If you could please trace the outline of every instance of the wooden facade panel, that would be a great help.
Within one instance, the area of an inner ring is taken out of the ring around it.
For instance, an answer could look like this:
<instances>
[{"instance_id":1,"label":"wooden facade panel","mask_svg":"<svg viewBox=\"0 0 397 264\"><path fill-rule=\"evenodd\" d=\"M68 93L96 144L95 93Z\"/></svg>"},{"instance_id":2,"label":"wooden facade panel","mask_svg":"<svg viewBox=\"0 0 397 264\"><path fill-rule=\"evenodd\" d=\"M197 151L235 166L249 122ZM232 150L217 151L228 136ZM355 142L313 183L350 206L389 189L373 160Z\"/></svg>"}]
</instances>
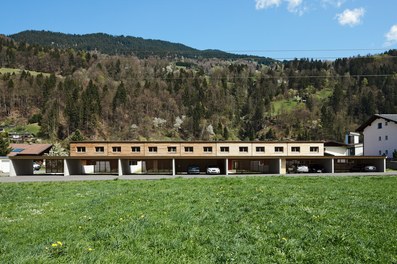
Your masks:
<instances>
[{"instance_id":1,"label":"wooden facade panel","mask_svg":"<svg viewBox=\"0 0 397 264\"><path fill-rule=\"evenodd\" d=\"M300 156L324 156L324 144L321 142L173 142L168 142L74 142L70 144L70 156L104 156L123 157L127 156L132 157L197 157L261 157Z\"/></svg>"}]
</instances>

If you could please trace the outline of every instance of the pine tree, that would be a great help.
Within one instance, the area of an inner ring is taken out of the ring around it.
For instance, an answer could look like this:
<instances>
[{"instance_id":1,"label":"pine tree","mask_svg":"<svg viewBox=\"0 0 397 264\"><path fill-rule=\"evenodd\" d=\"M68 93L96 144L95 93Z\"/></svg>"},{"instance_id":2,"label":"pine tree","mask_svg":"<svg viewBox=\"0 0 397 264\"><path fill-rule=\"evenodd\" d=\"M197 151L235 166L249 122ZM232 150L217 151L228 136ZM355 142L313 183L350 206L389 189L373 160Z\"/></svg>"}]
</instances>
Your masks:
<instances>
[{"instance_id":1,"label":"pine tree","mask_svg":"<svg viewBox=\"0 0 397 264\"><path fill-rule=\"evenodd\" d=\"M9 144L8 140L3 138L4 137L0 137L0 156L7 156L12 150L12 149Z\"/></svg>"}]
</instances>

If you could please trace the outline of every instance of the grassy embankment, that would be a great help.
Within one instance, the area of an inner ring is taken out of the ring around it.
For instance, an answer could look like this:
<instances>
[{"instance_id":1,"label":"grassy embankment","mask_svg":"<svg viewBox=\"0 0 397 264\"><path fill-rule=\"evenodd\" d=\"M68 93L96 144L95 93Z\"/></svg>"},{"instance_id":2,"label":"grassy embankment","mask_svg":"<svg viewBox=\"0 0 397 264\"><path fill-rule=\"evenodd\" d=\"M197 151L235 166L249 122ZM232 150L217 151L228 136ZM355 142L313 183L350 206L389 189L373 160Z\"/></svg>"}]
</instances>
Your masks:
<instances>
[{"instance_id":1,"label":"grassy embankment","mask_svg":"<svg viewBox=\"0 0 397 264\"><path fill-rule=\"evenodd\" d=\"M397 263L397 257L397 177L262 177L230 178L221 177L209 179L181 179L150 181L115 181L44 183L0 183L0 263L145 263L354 263Z\"/></svg>"}]
</instances>

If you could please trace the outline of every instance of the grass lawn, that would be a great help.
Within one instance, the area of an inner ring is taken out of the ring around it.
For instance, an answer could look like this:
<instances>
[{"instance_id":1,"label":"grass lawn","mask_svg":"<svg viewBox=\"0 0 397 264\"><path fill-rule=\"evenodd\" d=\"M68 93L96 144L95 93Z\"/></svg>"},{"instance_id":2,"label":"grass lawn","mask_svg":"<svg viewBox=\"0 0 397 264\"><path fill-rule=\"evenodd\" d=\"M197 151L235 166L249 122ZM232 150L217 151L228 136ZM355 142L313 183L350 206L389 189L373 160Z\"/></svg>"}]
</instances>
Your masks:
<instances>
[{"instance_id":1,"label":"grass lawn","mask_svg":"<svg viewBox=\"0 0 397 264\"><path fill-rule=\"evenodd\" d=\"M0 263L223 263L397 263L397 177L279 177L248 177L244 178L222 177L207 179L175 179L152 181L115 181L38 183L0 183Z\"/></svg>"}]
</instances>

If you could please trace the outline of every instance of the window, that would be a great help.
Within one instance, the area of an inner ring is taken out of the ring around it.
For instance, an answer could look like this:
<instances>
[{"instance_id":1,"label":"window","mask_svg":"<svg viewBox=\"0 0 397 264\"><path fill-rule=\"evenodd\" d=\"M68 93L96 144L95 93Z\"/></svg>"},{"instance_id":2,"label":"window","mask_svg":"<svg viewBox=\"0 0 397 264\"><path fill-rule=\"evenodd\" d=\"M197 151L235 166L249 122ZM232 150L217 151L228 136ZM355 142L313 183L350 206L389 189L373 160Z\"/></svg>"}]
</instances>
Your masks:
<instances>
[{"instance_id":1,"label":"window","mask_svg":"<svg viewBox=\"0 0 397 264\"><path fill-rule=\"evenodd\" d=\"M242 147L239 147L239 152L248 152L248 147L244 147L246 146Z\"/></svg>"},{"instance_id":2,"label":"window","mask_svg":"<svg viewBox=\"0 0 397 264\"><path fill-rule=\"evenodd\" d=\"M310 147L310 152L319 152L319 147Z\"/></svg>"},{"instance_id":3,"label":"window","mask_svg":"<svg viewBox=\"0 0 397 264\"><path fill-rule=\"evenodd\" d=\"M206 153L212 153L212 147L208 146L204 147L203 146L203 151Z\"/></svg>"},{"instance_id":4,"label":"window","mask_svg":"<svg viewBox=\"0 0 397 264\"><path fill-rule=\"evenodd\" d=\"M381 141L381 136L379 136L378 139L378 141Z\"/></svg>"},{"instance_id":5,"label":"window","mask_svg":"<svg viewBox=\"0 0 397 264\"><path fill-rule=\"evenodd\" d=\"M381 150L379 150L379 154L381 157L382 153Z\"/></svg>"},{"instance_id":6,"label":"window","mask_svg":"<svg viewBox=\"0 0 397 264\"><path fill-rule=\"evenodd\" d=\"M284 147L275 147L275 152L276 152L280 153L281 151L281 153L284 152Z\"/></svg>"},{"instance_id":7,"label":"window","mask_svg":"<svg viewBox=\"0 0 397 264\"><path fill-rule=\"evenodd\" d=\"M382 129L382 123L378 123L378 129Z\"/></svg>"},{"instance_id":8,"label":"window","mask_svg":"<svg viewBox=\"0 0 397 264\"><path fill-rule=\"evenodd\" d=\"M265 152L265 147L256 147L256 152Z\"/></svg>"},{"instance_id":9,"label":"window","mask_svg":"<svg viewBox=\"0 0 397 264\"><path fill-rule=\"evenodd\" d=\"M113 148L112 146L112 151L115 152L121 152L121 146L114 146Z\"/></svg>"},{"instance_id":10,"label":"window","mask_svg":"<svg viewBox=\"0 0 397 264\"><path fill-rule=\"evenodd\" d=\"M386 121L385 124L385 126L388 126L388 121Z\"/></svg>"},{"instance_id":11,"label":"window","mask_svg":"<svg viewBox=\"0 0 397 264\"><path fill-rule=\"evenodd\" d=\"M347 159L337 159L337 163L341 164L348 163Z\"/></svg>"},{"instance_id":12,"label":"window","mask_svg":"<svg viewBox=\"0 0 397 264\"><path fill-rule=\"evenodd\" d=\"M189 152L192 153L194 149L193 148L192 146L188 146L184 147L185 152Z\"/></svg>"},{"instance_id":13,"label":"window","mask_svg":"<svg viewBox=\"0 0 397 264\"><path fill-rule=\"evenodd\" d=\"M291 151L294 152L298 152L299 154L300 150L300 147L291 147Z\"/></svg>"},{"instance_id":14,"label":"window","mask_svg":"<svg viewBox=\"0 0 397 264\"><path fill-rule=\"evenodd\" d=\"M129 163L130 166L134 166L139 164L138 163L137 160L130 160Z\"/></svg>"},{"instance_id":15,"label":"window","mask_svg":"<svg viewBox=\"0 0 397 264\"><path fill-rule=\"evenodd\" d=\"M388 155L388 150L385 150L385 154Z\"/></svg>"},{"instance_id":16,"label":"window","mask_svg":"<svg viewBox=\"0 0 397 264\"><path fill-rule=\"evenodd\" d=\"M148 147L149 152L154 153L158 152L157 151L157 147Z\"/></svg>"},{"instance_id":17,"label":"window","mask_svg":"<svg viewBox=\"0 0 397 264\"><path fill-rule=\"evenodd\" d=\"M95 151L98 153L103 153L104 151L104 147L102 146L98 147L95 147Z\"/></svg>"},{"instance_id":18,"label":"window","mask_svg":"<svg viewBox=\"0 0 397 264\"><path fill-rule=\"evenodd\" d=\"M220 152L229 152L229 147L220 147Z\"/></svg>"},{"instance_id":19,"label":"window","mask_svg":"<svg viewBox=\"0 0 397 264\"><path fill-rule=\"evenodd\" d=\"M77 147L77 152L81 153L85 153L86 151L86 147Z\"/></svg>"},{"instance_id":20,"label":"window","mask_svg":"<svg viewBox=\"0 0 397 264\"><path fill-rule=\"evenodd\" d=\"M385 138L385 140L388 140L388 135L386 135Z\"/></svg>"},{"instance_id":21,"label":"window","mask_svg":"<svg viewBox=\"0 0 397 264\"><path fill-rule=\"evenodd\" d=\"M177 149L177 147L173 146L169 147L168 148L168 152L171 153L176 153Z\"/></svg>"},{"instance_id":22,"label":"window","mask_svg":"<svg viewBox=\"0 0 397 264\"><path fill-rule=\"evenodd\" d=\"M140 147L138 146L132 146L131 149L132 152L139 153L140 151Z\"/></svg>"}]
</instances>

